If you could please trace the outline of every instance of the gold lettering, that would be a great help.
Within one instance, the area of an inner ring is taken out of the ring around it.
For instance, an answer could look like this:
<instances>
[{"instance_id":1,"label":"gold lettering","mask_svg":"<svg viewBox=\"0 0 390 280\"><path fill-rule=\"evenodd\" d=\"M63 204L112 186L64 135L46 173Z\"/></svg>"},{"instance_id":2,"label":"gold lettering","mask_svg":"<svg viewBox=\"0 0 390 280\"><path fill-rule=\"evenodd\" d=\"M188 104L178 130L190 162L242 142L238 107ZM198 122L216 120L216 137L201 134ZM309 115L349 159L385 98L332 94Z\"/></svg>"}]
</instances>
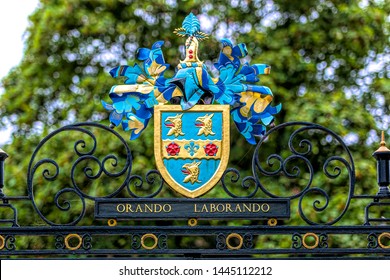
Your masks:
<instances>
[{"instance_id":1,"label":"gold lettering","mask_svg":"<svg viewBox=\"0 0 390 280\"><path fill-rule=\"evenodd\" d=\"M118 204L116 208L117 210L117 212L122 213L125 211L125 205L121 204Z\"/></svg>"},{"instance_id":2,"label":"gold lettering","mask_svg":"<svg viewBox=\"0 0 390 280\"><path fill-rule=\"evenodd\" d=\"M252 211L255 213L260 212L261 208L261 207L258 203L254 203L253 205L252 203Z\"/></svg>"},{"instance_id":3,"label":"gold lettering","mask_svg":"<svg viewBox=\"0 0 390 280\"><path fill-rule=\"evenodd\" d=\"M225 210L225 205L223 204L218 204L216 208L218 212L224 212Z\"/></svg>"},{"instance_id":4,"label":"gold lettering","mask_svg":"<svg viewBox=\"0 0 390 280\"><path fill-rule=\"evenodd\" d=\"M226 205L226 212L233 212L233 210L231 208L231 204L229 203L227 204Z\"/></svg>"},{"instance_id":5,"label":"gold lettering","mask_svg":"<svg viewBox=\"0 0 390 280\"><path fill-rule=\"evenodd\" d=\"M144 206L144 211L146 212L150 211L149 212L153 213L154 212L151 204L150 206L146 204Z\"/></svg>"},{"instance_id":6,"label":"gold lettering","mask_svg":"<svg viewBox=\"0 0 390 280\"><path fill-rule=\"evenodd\" d=\"M252 210L250 206L251 205L250 203L248 207L248 205L244 203L243 206L244 210L243 208L244 212L243 210L244 213L246 209L248 212L252 212Z\"/></svg>"},{"instance_id":7,"label":"gold lettering","mask_svg":"<svg viewBox=\"0 0 390 280\"><path fill-rule=\"evenodd\" d=\"M162 210L162 206L159 204L155 204L154 207L154 212L156 213L160 213Z\"/></svg>"},{"instance_id":8,"label":"gold lettering","mask_svg":"<svg viewBox=\"0 0 390 280\"><path fill-rule=\"evenodd\" d=\"M200 204L194 203L193 206L193 212L196 213L244 213L242 212L251 213L257 213L261 212L266 213L270 211L270 205L266 203L261 204L259 203L206 203ZM135 204L130 203L124 204L116 204L116 211L119 213L160 213L162 212L167 213L172 212L173 209L171 204L167 203L167 204L150 203L150 204L145 203Z\"/></svg>"},{"instance_id":9,"label":"gold lettering","mask_svg":"<svg viewBox=\"0 0 390 280\"><path fill-rule=\"evenodd\" d=\"M135 211L137 214L138 212L143 213L143 212L141 207L138 203Z\"/></svg>"},{"instance_id":10,"label":"gold lettering","mask_svg":"<svg viewBox=\"0 0 390 280\"><path fill-rule=\"evenodd\" d=\"M197 204L194 204L194 211L195 213L199 213L200 212L197 208Z\"/></svg>"},{"instance_id":11,"label":"gold lettering","mask_svg":"<svg viewBox=\"0 0 390 280\"><path fill-rule=\"evenodd\" d=\"M172 208L170 204L164 204L163 209L164 212L166 213L171 212Z\"/></svg>"},{"instance_id":12,"label":"gold lettering","mask_svg":"<svg viewBox=\"0 0 390 280\"><path fill-rule=\"evenodd\" d=\"M263 205L262 203L261 210L265 213L267 213L270 209L270 208L269 204L265 203Z\"/></svg>"}]
</instances>

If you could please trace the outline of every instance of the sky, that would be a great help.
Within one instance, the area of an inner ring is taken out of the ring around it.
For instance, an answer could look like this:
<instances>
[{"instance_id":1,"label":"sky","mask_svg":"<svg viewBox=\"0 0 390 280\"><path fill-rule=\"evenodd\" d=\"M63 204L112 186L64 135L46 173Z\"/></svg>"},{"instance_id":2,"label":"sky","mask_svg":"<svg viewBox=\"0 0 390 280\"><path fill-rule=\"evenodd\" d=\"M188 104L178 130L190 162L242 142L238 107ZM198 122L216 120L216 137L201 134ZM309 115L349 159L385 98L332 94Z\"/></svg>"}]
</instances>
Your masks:
<instances>
[{"instance_id":1,"label":"sky","mask_svg":"<svg viewBox=\"0 0 390 280\"><path fill-rule=\"evenodd\" d=\"M0 36L1 40L0 51L0 79L7 75L9 71L19 63L23 56L24 42L23 34L28 26L28 16L34 11L38 4L39 0L18 0L14 1L0 0ZM4 130L0 130L0 146L9 141L11 130L11 128ZM3 90L0 86L0 94L2 94Z\"/></svg>"}]
</instances>

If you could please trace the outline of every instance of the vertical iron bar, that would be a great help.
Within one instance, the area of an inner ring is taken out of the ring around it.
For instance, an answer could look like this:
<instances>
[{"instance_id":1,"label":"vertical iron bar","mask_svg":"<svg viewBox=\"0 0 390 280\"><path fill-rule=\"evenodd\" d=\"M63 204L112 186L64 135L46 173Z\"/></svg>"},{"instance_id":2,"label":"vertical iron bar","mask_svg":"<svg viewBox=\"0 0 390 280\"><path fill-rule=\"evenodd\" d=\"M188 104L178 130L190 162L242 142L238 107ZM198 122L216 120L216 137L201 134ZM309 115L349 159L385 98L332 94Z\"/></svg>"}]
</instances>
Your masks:
<instances>
[{"instance_id":1,"label":"vertical iron bar","mask_svg":"<svg viewBox=\"0 0 390 280\"><path fill-rule=\"evenodd\" d=\"M373 155L377 161L377 179L379 187L379 190L377 194L379 196L390 196L390 191L388 187L390 183L390 151L386 146L384 134L383 130L382 133L382 137L379 149L373 153Z\"/></svg>"}]
</instances>

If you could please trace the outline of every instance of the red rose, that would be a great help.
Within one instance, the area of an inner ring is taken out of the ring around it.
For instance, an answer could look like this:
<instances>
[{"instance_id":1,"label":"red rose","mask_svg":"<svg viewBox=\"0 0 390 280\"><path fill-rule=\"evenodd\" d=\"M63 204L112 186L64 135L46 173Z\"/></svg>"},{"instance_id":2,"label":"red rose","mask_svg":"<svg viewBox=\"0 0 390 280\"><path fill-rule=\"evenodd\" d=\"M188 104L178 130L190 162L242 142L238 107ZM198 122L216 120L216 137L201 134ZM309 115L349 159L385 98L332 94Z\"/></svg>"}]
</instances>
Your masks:
<instances>
[{"instance_id":1,"label":"red rose","mask_svg":"<svg viewBox=\"0 0 390 280\"><path fill-rule=\"evenodd\" d=\"M208 143L210 144L207 144L204 148L206 155L210 156L214 156L216 155L218 151L218 147L214 144L212 143Z\"/></svg>"},{"instance_id":2,"label":"red rose","mask_svg":"<svg viewBox=\"0 0 390 280\"><path fill-rule=\"evenodd\" d=\"M167 146L166 147L166 148L168 155L173 156L178 155L180 151L180 146L177 144L173 142L171 143Z\"/></svg>"}]
</instances>

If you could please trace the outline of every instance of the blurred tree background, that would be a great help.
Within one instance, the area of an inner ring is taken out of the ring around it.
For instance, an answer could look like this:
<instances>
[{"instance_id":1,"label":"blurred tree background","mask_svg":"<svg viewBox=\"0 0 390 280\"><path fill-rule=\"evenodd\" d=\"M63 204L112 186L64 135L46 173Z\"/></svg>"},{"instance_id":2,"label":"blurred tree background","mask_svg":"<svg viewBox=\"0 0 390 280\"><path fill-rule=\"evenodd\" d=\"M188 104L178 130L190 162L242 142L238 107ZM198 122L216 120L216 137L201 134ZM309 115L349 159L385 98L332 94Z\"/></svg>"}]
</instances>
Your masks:
<instances>
[{"instance_id":1,"label":"blurred tree background","mask_svg":"<svg viewBox=\"0 0 390 280\"><path fill-rule=\"evenodd\" d=\"M205 61L212 72L220 50L218 40L226 37L237 43L246 43L251 63L266 63L272 66L271 75L262 78L261 83L271 88L275 96L274 104L283 103L283 110L276 117L275 124L291 121L315 122L329 128L342 136L351 149L356 165L357 193L376 193L375 161L370 154L378 148L380 128L389 132L390 106L390 66L389 23L390 1L293 0L287 1L273 0L187 1L166 0L142 1L124 0L120 1L102 0L97 1L77 0L41 0L39 7L30 17L31 25L28 29L24 58L2 81L5 92L0 98L0 126L11 125L14 129L11 143L2 148L10 155L6 162L6 180L4 192L8 195L26 194L26 176L29 160L39 141L50 132L62 126L76 122L93 121L108 124L108 116L101 104L101 100L109 101L108 94L110 87L121 82L114 79L107 73L111 68L123 64L134 65L136 48L144 47L150 48L156 40L165 40L164 58L171 66L169 75L173 74L174 68L183 55L184 40L174 35L173 30L180 26L185 16L192 12L200 18L202 31L211 34L210 39L200 44L200 59ZM143 174L154 167L153 152L153 130L151 124L139 139L129 144L134 158L133 174ZM232 128L230 166L236 167L246 175L250 173L253 148ZM70 156L75 142L67 135L52 145L46 152L55 154L62 163L73 162ZM71 185L65 175L55 182L40 189L36 197L43 199L42 205L59 189ZM26 203L19 211L20 224L42 224L42 221ZM362 205L357 204L344 224L361 224L363 217ZM122 148L102 137L100 145L114 150ZM91 185L94 195L102 195L102 184ZM277 139L269 144L269 150L278 149ZM59 213L53 204L44 211ZM62 219L59 214L51 214L51 219ZM63 219L67 220L69 213L65 211ZM96 223L90 218L85 224ZM218 195L216 190L209 195ZM120 132L127 139L127 134ZM167 195L175 195L168 191Z\"/></svg>"}]
</instances>

